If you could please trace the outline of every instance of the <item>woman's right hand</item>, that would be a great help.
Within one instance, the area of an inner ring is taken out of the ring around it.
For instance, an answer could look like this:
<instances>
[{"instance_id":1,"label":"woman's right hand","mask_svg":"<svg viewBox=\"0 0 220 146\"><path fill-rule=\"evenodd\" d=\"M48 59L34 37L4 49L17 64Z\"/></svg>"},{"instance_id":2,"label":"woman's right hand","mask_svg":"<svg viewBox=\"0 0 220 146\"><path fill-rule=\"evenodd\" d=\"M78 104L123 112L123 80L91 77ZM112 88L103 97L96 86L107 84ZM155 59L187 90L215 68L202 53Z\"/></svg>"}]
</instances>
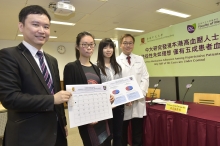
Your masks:
<instances>
[{"instance_id":1,"label":"woman's right hand","mask_svg":"<svg viewBox=\"0 0 220 146\"><path fill-rule=\"evenodd\" d=\"M99 122L93 122L88 125L94 125L98 123Z\"/></svg>"},{"instance_id":2,"label":"woman's right hand","mask_svg":"<svg viewBox=\"0 0 220 146\"><path fill-rule=\"evenodd\" d=\"M132 102L129 102L124 105L128 106L132 106Z\"/></svg>"},{"instance_id":3,"label":"woman's right hand","mask_svg":"<svg viewBox=\"0 0 220 146\"><path fill-rule=\"evenodd\" d=\"M115 99L114 96L115 95L110 94L110 99L111 105L113 103Z\"/></svg>"}]
</instances>

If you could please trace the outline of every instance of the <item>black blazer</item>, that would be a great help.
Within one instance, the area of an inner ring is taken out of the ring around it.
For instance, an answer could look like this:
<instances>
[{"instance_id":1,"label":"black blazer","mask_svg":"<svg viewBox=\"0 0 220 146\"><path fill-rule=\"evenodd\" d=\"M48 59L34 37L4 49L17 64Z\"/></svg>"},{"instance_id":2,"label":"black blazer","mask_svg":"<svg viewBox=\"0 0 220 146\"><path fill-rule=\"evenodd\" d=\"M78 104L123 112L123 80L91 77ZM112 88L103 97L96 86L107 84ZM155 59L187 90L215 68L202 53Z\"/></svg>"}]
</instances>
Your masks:
<instances>
[{"instance_id":1,"label":"black blazer","mask_svg":"<svg viewBox=\"0 0 220 146\"><path fill-rule=\"evenodd\" d=\"M0 50L0 100L2 104L8 111L8 120L6 126L4 138L5 144L7 146L52 146L56 143L57 127L57 119L61 125L64 136L65 134L64 126L66 125L66 119L63 104L58 105L54 105L54 97L50 93L42 74L35 60L28 49L27 49L22 43L15 47L7 48ZM48 54L44 53L46 59L50 70L54 85L54 91L55 93L61 90L59 73L57 60L53 57Z\"/></svg>"}]
</instances>

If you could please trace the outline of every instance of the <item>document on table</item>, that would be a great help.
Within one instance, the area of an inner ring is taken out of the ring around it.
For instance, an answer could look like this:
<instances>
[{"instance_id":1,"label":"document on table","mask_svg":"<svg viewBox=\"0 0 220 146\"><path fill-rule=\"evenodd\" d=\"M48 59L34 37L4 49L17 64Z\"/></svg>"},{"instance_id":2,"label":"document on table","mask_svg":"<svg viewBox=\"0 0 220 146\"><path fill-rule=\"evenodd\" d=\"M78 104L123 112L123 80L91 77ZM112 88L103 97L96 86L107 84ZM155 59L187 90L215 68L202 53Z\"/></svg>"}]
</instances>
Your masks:
<instances>
[{"instance_id":1,"label":"document on table","mask_svg":"<svg viewBox=\"0 0 220 146\"><path fill-rule=\"evenodd\" d=\"M144 98L144 96L134 76L130 76L126 77L110 81L102 83L110 88L110 93L113 94L115 99L113 105L112 103L112 107L114 107L130 102L143 98Z\"/></svg>"},{"instance_id":2,"label":"document on table","mask_svg":"<svg viewBox=\"0 0 220 146\"><path fill-rule=\"evenodd\" d=\"M72 97L69 98L68 105L69 118L70 128L71 128L86 124L103 120L108 119L113 117L112 113L112 109L110 101L110 94L109 87L105 85L101 84L90 84L86 85L66 85L66 91L68 91L72 93Z\"/></svg>"},{"instance_id":3,"label":"document on table","mask_svg":"<svg viewBox=\"0 0 220 146\"><path fill-rule=\"evenodd\" d=\"M162 99L156 99L152 100L153 103L162 104L167 104L165 103L169 102L175 103L175 101L166 100ZM149 101L145 101L149 103L150 101L151 103L150 99Z\"/></svg>"}]
</instances>

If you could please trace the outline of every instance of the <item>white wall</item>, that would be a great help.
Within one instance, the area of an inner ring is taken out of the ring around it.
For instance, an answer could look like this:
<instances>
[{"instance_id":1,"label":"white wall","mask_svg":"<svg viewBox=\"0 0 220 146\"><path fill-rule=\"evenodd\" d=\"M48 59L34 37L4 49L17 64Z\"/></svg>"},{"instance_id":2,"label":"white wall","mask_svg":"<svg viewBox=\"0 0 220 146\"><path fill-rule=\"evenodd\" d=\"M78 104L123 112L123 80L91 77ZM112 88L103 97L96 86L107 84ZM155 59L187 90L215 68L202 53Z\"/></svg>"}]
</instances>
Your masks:
<instances>
[{"instance_id":1,"label":"white wall","mask_svg":"<svg viewBox=\"0 0 220 146\"><path fill-rule=\"evenodd\" d=\"M44 51L55 57L58 61L60 76L60 80L63 80L63 71L64 67L67 63L72 62L76 60L75 53L75 43L71 43L55 42L47 42L43 47ZM1 40L0 41L0 49L4 48L18 45L21 42L19 41ZM91 62L96 63L98 51L98 42L95 49L95 50L91 58ZM61 45L65 46L66 50L67 51L63 54L59 54L57 51L57 48L60 44ZM118 48L118 44L116 41L116 56L118 56L119 52Z\"/></svg>"}]
</instances>

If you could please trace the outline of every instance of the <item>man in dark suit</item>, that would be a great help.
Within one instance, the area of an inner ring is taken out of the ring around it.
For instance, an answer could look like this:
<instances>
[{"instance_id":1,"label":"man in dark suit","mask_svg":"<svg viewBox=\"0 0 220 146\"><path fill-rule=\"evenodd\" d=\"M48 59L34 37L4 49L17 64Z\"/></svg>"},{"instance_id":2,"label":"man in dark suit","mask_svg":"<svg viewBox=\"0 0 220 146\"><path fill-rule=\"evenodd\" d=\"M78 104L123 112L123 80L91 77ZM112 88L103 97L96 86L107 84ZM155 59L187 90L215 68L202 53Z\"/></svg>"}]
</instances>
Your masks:
<instances>
[{"instance_id":1,"label":"man in dark suit","mask_svg":"<svg viewBox=\"0 0 220 146\"><path fill-rule=\"evenodd\" d=\"M67 142L66 138L67 134L66 125L66 119L64 111L63 103L68 101L71 95L72 94L66 91L61 91L60 80L57 60L53 57L43 51L42 47L48 40L50 33L50 22L51 18L45 9L36 5L28 6L22 9L19 14L19 24L18 26L20 31L23 35L24 39L22 43L15 47L7 48L0 50L0 100L8 112L8 120L6 126L3 145L8 146L67 146Z\"/></svg>"}]
</instances>

